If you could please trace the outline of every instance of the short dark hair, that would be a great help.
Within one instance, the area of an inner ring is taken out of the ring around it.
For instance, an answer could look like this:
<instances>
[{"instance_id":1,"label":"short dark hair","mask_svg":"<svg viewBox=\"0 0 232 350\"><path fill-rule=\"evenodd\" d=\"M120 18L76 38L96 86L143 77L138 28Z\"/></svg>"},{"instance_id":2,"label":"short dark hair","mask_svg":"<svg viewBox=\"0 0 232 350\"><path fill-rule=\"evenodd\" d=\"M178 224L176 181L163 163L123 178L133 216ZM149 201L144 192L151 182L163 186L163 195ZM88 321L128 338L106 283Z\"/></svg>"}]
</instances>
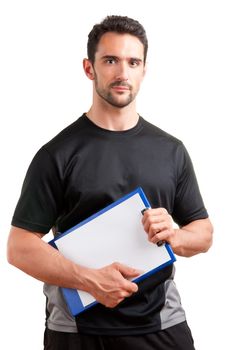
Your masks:
<instances>
[{"instance_id":1,"label":"short dark hair","mask_svg":"<svg viewBox=\"0 0 232 350\"><path fill-rule=\"evenodd\" d=\"M148 42L145 30L143 26L136 20L133 19L126 16L121 16L111 15L113 16L108 16L100 23L94 25L88 36L87 50L88 58L93 64L95 60L95 54L97 50L97 46L101 38L105 33L109 32L113 32L125 34L130 34L136 37L140 40L144 47L144 64L146 61L148 46Z\"/></svg>"}]
</instances>

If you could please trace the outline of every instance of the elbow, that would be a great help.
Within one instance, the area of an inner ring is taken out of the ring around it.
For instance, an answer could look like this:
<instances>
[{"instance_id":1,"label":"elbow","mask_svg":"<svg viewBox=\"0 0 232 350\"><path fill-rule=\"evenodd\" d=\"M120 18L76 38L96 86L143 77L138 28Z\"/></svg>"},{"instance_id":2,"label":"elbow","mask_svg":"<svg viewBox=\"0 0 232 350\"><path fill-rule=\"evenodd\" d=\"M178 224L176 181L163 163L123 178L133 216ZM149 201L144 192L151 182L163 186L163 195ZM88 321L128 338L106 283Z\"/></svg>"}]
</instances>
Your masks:
<instances>
[{"instance_id":1,"label":"elbow","mask_svg":"<svg viewBox=\"0 0 232 350\"><path fill-rule=\"evenodd\" d=\"M213 227L211 223L209 223L209 224L206 231L205 236L203 251L202 251L203 253L208 252L208 251L212 245L213 243Z\"/></svg>"},{"instance_id":2,"label":"elbow","mask_svg":"<svg viewBox=\"0 0 232 350\"><path fill-rule=\"evenodd\" d=\"M11 242L11 239L8 239L7 248L7 259L8 263L14 266L17 266L16 259L16 255L17 255L14 248L13 242Z\"/></svg>"},{"instance_id":3,"label":"elbow","mask_svg":"<svg viewBox=\"0 0 232 350\"><path fill-rule=\"evenodd\" d=\"M20 267L19 266L20 257L22 256L22 252L20 248L21 246L19 243L19 242L18 238L16 234L14 234L14 230L12 229L10 232L8 239L6 252L7 258L8 263L16 267Z\"/></svg>"},{"instance_id":4,"label":"elbow","mask_svg":"<svg viewBox=\"0 0 232 350\"><path fill-rule=\"evenodd\" d=\"M204 253L208 252L208 251L211 247L213 243L213 241L212 237L206 241L205 244L204 248L202 252Z\"/></svg>"}]
</instances>

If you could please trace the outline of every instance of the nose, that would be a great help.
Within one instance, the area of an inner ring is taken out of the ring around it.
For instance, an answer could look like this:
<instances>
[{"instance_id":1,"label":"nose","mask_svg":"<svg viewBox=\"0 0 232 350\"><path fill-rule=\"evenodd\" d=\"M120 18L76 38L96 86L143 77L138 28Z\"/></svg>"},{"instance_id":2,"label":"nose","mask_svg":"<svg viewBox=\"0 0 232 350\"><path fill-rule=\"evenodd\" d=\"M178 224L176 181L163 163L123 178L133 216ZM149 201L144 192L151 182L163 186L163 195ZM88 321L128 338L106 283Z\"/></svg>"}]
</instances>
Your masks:
<instances>
[{"instance_id":1,"label":"nose","mask_svg":"<svg viewBox=\"0 0 232 350\"><path fill-rule=\"evenodd\" d=\"M129 79L128 68L128 64L125 62L120 62L117 67L116 77L115 77L117 81L127 81Z\"/></svg>"}]
</instances>

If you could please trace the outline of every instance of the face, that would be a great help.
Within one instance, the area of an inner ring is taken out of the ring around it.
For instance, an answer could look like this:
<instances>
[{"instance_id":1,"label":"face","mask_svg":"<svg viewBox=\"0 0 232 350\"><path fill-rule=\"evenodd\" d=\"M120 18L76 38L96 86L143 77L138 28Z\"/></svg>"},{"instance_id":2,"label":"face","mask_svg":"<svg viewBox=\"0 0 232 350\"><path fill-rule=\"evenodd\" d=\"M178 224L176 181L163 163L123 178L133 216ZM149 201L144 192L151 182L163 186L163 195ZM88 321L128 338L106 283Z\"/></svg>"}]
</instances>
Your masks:
<instances>
[{"instance_id":1,"label":"face","mask_svg":"<svg viewBox=\"0 0 232 350\"><path fill-rule=\"evenodd\" d=\"M85 69L86 73L94 82L94 91L95 97L106 103L118 108L122 108L130 104L135 98L139 90L145 72L144 61L144 49L143 45L138 38L129 34L121 34L110 32L102 36L99 42L95 56L95 61L93 66L87 59L88 72L92 75L90 77Z\"/></svg>"}]
</instances>

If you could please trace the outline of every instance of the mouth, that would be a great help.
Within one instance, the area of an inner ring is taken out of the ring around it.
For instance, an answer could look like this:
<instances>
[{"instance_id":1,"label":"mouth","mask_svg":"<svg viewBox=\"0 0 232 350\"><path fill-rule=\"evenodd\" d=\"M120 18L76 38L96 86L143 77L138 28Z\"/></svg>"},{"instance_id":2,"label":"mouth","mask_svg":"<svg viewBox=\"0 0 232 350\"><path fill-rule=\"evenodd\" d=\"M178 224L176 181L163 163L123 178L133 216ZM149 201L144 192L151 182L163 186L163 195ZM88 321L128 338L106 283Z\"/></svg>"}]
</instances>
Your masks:
<instances>
[{"instance_id":1,"label":"mouth","mask_svg":"<svg viewBox=\"0 0 232 350\"><path fill-rule=\"evenodd\" d=\"M131 89L129 87L123 86L113 86L112 89L118 91L122 92L124 91L128 91Z\"/></svg>"},{"instance_id":2,"label":"mouth","mask_svg":"<svg viewBox=\"0 0 232 350\"><path fill-rule=\"evenodd\" d=\"M128 83L124 82L115 82L111 84L111 88L116 91L121 92L129 91L131 90L131 86Z\"/></svg>"}]
</instances>

